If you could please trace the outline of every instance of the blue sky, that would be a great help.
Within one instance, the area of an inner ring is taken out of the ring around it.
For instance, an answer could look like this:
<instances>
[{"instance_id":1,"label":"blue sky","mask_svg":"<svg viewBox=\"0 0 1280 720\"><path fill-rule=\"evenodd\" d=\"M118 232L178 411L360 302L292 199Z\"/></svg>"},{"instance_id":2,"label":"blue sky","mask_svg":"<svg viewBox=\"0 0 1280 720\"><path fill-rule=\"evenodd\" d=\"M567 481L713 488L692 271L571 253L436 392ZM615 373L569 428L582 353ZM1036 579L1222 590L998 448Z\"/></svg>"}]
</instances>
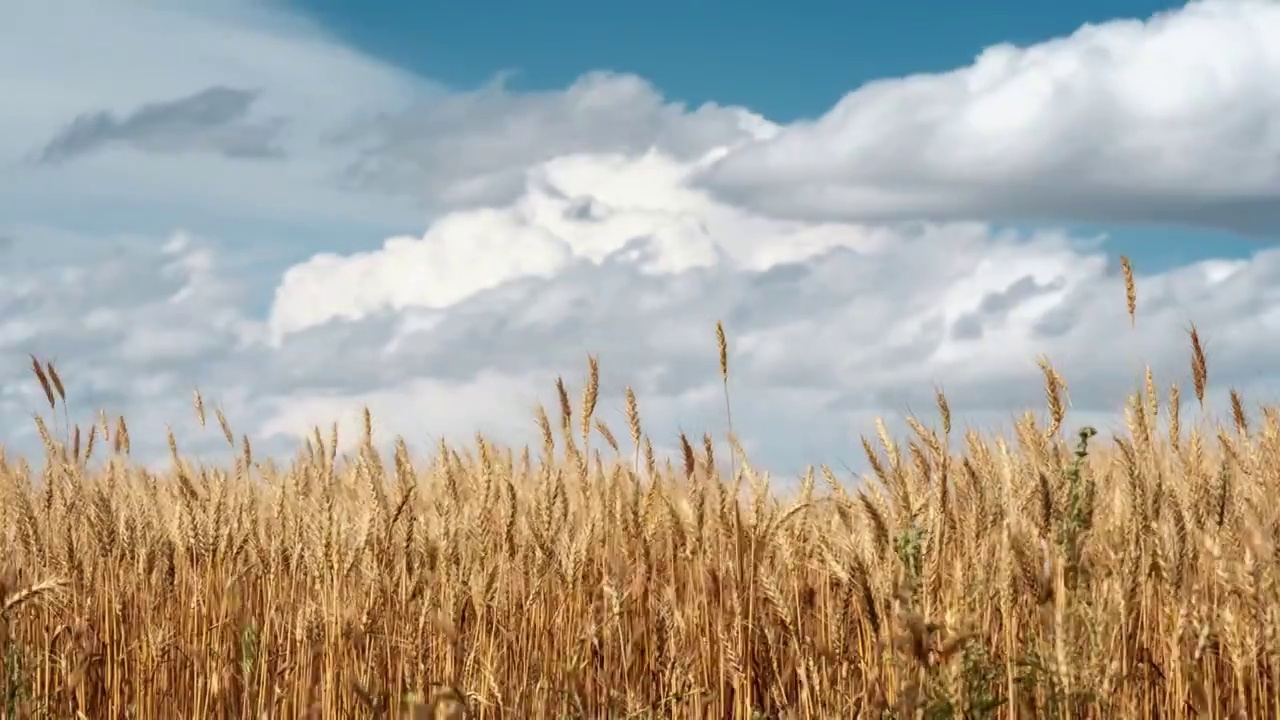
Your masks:
<instances>
[{"instance_id":1,"label":"blue sky","mask_svg":"<svg viewBox=\"0 0 1280 720\"><path fill-rule=\"evenodd\" d=\"M28 353L59 360L82 422L100 410L127 415L138 451L163 456L170 425L195 452L217 456L219 437L196 429L188 402L197 387L265 452L288 454L316 424L351 428L369 405L385 438L400 433L422 448L439 436L465 441L477 430L516 444L530 438L532 404L552 401L553 378L579 379L588 352L598 353L605 376L601 412L617 427L623 387L635 387L656 445L671 444L677 430L724 430L711 328L724 319L734 346L735 424L757 462L788 474L807 463L858 464L857 440L881 415L898 431L905 408L927 409L935 383L948 389L959 423L991 428L1041 401L1035 356L1050 355L1072 384L1073 423L1114 424L1124 393L1148 359L1164 383L1185 380L1185 326L1200 323L1210 344L1214 397L1233 386L1260 400L1274 396L1280 352L1266 343L1280 323L1280 166L1280 5L1262 0L1210 0L1175 6L1161 3L765 4L512 3L499 11L478 3L71 0L59 5L23 0L7 5L0 26L0 82L9 112L0 115L0 411L16 448L40 447L27 420L41 401L27 374ZM1116 270L1116 255L1130 254L1140 271L1139 328L1129 329Z\"/></svg>"},{"instance_id":2,"label":"blue sky","mask_svg":"<svg viewBox=\"0 0 1280 720\"><path fill-rule=\"evenodd\" d=\"M507 70L515 73L510 82L514 88L546 89L563 87L590 69L635 73L654 82L669 98L695 104L710 102L745 105L781 123L820 114L851 89L869 81L923 72L942 72L968 63L984 48L997 43L1032 44L1070 33L1084 24L1124 18L1143 18L1181 3L1155 0L1063 3L1043 1L985 0L963 3L905 1L890 3L815 2L765 3L681 2L611 3L565 0L549 3L429 3L383 0L355 3L338 0L297 0L297 6L337 35L370 54L458 88L474 87Z\"/></svg>"}]
</instances>

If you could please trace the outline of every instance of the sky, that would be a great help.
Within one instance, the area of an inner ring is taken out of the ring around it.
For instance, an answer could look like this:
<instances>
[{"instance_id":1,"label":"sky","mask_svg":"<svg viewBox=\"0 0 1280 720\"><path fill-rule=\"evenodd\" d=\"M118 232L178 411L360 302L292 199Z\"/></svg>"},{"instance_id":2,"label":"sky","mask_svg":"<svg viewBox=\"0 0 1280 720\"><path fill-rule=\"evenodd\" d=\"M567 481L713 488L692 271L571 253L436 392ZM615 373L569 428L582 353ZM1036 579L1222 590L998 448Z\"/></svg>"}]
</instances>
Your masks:
<instances>
[{"instance_id":1,"label":"sky","mask_svg":"<svg viewBox=\"0 0 1280 720\"><path fill-rule=\"evenodd\" d=\"M170 426L184 449L212 462L227 455L218 431L197 427L190 399L198 388L262 454L287 457L318 424L355 441L361 407L370 407L378 434L427 451L441 438L465 444L478 432L517 446L535 439L534 404L553 406L556 376L580 393L588 352L600 357L602 417L620 431L623 388L635 387L646 427L661 451L679 436L727 431L713 327L722 320L729 335L734 429L756 465L786 477L811 464L860 467L859 439L882 416L896 432L910 410L933 422L934 387L947 391L958 427L997 430L1042 401L1036 357L1049 356L1071 384L1070 424L1112 427L1145 362L1163 383L1187 381L1187 327L1200 326L1210 352L1210 419L1232 386L1253 403L1275 401L1280 352L1269 342L1280 321L1280 3L1257 0L1079 3L815 3L714 5L557 2L502 8L471 3L197 0L8 0L0 9L0 85L8 92L0 122L0 416L10 452L38 452L32 413L42 410L28 355L55 360L68 388L72 422L125 414L138 457L163 458ZM1130 328L1117 264L1127 253L1139 273L1138 325Z\"/></svg>"}]
</instances>

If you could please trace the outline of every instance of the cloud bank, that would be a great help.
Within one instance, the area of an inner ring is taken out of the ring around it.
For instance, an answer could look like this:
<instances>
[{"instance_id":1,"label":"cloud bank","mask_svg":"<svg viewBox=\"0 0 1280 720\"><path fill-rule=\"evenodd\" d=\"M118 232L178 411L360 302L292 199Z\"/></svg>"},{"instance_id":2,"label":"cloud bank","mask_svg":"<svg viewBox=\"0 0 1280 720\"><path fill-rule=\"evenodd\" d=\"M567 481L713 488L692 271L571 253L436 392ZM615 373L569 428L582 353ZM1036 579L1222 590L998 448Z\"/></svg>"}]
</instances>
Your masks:
<instances>
[{"instance_id":1,"label":"cloud bank","mask_svg":"<svg viewBox=\"0 0 1280 720\"><path fill-rule=\"evenodd\" d=\"M934 384L948 391L959 425L1006 426L1017 410L1041 404L1035 356L1048 353L1072 382L1073 422L1107 425L1146 357L1164 380L1186 380L1185 325L1193 319L1207 329L1215 389L1234 383L1251 398L1274 386L1279 353L1265 339L1280 317L1280 251L1262 251L1249 261L1204 263L1141 277L1140 323L1130 331L1117 270L1093 240L1051 231L1022 235L979 224L799 225L721 204L690 182L697 166L651 152L641 157L589 156L556 160L530 171L525 192L510 208L459 211L440 220L421 238L394 238L374 252L311 259L284 272L265 318L248 305L216 242L180 236L164 244L123 239L116 260L17 267L4 280L3 316L24 318L0 328L0 350L14 355L35 346L58 357L80 408L128 408L139 440L163 455L163 427L170 422L195 438L188 391L197 385L263 448L286 453L316 425L339 419L348 438L355 437L359 408L371 406L383 434L406 433L421 449L440 437L465 442L477 429L509 443L533 440L533 404L554 406L551 381L558 375L579 386L587 352L599 355L603 371L601 416L620 429L622 386L636 388L647 425L658 442L671 442L678 431L724 433L724 413L712 329L721 318L730 330L734 424L761 463L785 473L809 462L860 465L854 438L871 430L876 415L931 411ZM2 386L0 412L15 418L39 398L19 363ZM521 238L520 253L470 252L477 237ZM198 448L216 454L219 441L212 431ZM656 195L672 199L662 210L650 204Z\"/></svg>"}]
</instances>

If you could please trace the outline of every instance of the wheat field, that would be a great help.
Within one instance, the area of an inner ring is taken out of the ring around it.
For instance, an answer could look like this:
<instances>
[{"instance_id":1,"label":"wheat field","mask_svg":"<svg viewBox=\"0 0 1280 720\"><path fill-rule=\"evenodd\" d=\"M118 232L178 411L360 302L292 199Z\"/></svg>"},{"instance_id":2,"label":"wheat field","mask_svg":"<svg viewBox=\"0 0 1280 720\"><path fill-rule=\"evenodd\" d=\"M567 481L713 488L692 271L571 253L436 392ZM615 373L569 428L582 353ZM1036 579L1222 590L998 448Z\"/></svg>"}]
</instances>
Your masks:
<instances>
[{"instance_id":1,"label":"wheat field","mask_svg":"<svg viewBox=\"0 0 1280 720\"><path fill-rule=\"evenodd\" d=\"M1066 381L1044 360L1045 407L1025 414L1009 437L953 433L947 397L938 393L936 416L908 419L910 436L861 439L871 470L864 481L840 480L826 467L807 472L793 492L777 493L729 438L678 438L682 452L670 461L656 457L634 393L626 392L627 428L611 428L594 418L600 370L591 358L580 394L558 381L559 409L537 412L542 448L506 449L478 436L471 447L441 446L430 460L415 460L400 440L392 459L377 453L367 411L362 449L339 456L337 432L316 431L287 468L256 459L219 410L208 413L239 459L223 467L193 466L170 435L171 469L157 474L132 461L125 419L72 426L56 367L31 358L51 416L36 419L46 450L41 462L0 457L0 639L3 718L1280 718L1277 572L1280 567L1280 415L1275 407L1252 414L1233 391L1230 426L1183 423L1179 387L1136 376L1125 431L1109 438L1070 424ZM1188 352L1194 398L1203 408L1208 372L1198 330L1191 330ZM728 421L732 423L728 343L716 326ZM1131 320L1137 305L1132 270L1123 262ZM204 427L206 404L196 393L193 410Z\"/></svg>"}]
</instances>

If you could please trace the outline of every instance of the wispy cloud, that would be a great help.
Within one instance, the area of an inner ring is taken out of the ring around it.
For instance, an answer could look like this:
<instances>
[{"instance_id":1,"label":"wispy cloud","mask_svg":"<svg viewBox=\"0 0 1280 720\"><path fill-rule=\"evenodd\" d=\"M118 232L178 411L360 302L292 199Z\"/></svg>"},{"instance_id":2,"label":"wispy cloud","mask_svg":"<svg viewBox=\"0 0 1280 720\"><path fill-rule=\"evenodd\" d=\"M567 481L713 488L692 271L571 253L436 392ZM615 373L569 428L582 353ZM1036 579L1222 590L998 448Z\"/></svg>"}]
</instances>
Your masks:
<instances>
[{"instance_id":1,"label":"wispy cloud","mask_svg":"<svg viewBox=\"0 0 1280 720\"><path fill-rule=\"evenodd\" d=\"M81 114L48 143L39 154L39 160L48 163L64 162L114 143L126 144L144 151L164 154L197 151L213 152L230 158L261 159L282 157L284 153L277 140L282 123L278 120L249 121L248 115L257 93L250 90L214 86L194 94L170 101L146 104L121 119L108 111Z\"/></svg>"}]
</instances>

